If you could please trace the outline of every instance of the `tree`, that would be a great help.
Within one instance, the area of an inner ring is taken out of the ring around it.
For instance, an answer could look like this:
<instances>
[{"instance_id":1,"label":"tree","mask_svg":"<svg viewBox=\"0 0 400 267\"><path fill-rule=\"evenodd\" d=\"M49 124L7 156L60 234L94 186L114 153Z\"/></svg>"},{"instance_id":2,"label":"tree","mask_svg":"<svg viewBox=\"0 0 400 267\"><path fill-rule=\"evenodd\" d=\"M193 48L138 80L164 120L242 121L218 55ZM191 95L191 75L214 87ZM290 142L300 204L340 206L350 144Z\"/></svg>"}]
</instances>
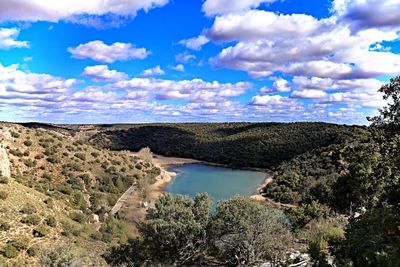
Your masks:
<instances>
[{"instance_id":1,"label":"tree","mask_svg":"<svg viewBox=\"0 0 400 267\"><path fill-rule=\"evenodd\" d=\"M372 267L378 266L384 267L400 266L400 232L398 225L400 217L389 208L383 207L381 208L375 208L368 211L364 214L356 218L352 218L347 229L344 241L338 244L333 248L333 252L336 256L337 266Z\"/></svg>"},{"instance_id":2,"label":"tree","mask_svg":"<svg viewBox=\"0 0 400 267\"><path fill-rule=\"evenodd\" d=\"M249 265L261 260L269 260L276 262L284 257L284 255L291 241L291 236L286 218L282 212L278 210L268 208L255 201L245 197L238 196L229 200L220 202L217 207L216 213L213 217L210 228L210 234L212 246L211 253L218 259L224 263L230 265Z\"/></svg>"},{"instance_id":3,"label":"tree","mask_svg":"<svg viewBox=\"0 0 400 267\"><path fill-rule=\"evenodd\" d=\"M209 222L211 209L211 201L207 194L197 194L194 199L178 195L175 197L169 194L165 194L156 201L155 208L149 209L144 222L138 224L139 238L129 241L129 243L113 249L105 257L108 262L115 265L122 264L140 265L146 262L165 265L176 264L181 265L196 261L203 256L206 249L207 241L207 236L206 229Z\"/></svg>"},{"instance_id":4,"label":"tree","mask_svg":"<svg viewBox=\"0 0 400 267\"><path fill-rule=\"evenodd\" d=\"M383 99L388 101L387 106L379 110L380 115L367 119L372 122L374 126L383 126L388 127L392 129L398 129L400 126L400 76L390 79L390 83L383 86L378 91L384 94Z\"/></svg>"}]
</instances>

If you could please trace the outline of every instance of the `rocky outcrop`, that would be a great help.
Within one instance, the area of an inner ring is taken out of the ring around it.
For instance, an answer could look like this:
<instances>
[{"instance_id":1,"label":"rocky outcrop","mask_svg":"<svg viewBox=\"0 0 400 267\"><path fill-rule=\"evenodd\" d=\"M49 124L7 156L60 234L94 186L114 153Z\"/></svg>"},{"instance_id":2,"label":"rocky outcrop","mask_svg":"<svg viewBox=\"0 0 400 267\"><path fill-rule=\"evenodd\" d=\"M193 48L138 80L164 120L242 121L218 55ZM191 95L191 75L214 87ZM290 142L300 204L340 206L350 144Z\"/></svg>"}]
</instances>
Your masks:
<instances>
[{"instance_id":1,"label":"rocky outcrop","mask_svg":"<svg viewBox=\"0 0 400 267\"><path fill-rule=\"evenodd\" d=\"M0 143L0 171L1 175L6 177L10 177L10 163L6 149Z\"/></svg>"}]
</instances>

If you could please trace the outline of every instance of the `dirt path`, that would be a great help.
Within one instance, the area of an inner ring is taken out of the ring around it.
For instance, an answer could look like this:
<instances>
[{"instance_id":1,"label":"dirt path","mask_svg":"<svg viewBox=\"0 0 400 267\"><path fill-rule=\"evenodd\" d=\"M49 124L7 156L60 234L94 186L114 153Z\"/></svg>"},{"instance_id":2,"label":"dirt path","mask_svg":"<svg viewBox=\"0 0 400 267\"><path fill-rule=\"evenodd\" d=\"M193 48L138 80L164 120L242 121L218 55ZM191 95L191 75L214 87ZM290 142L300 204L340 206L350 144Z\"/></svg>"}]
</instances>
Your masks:
<instances>
[{"instance_id":1,"label":"dirt path","mask_svg":"<svg viewBox=\"0 0 400 267\"><path fill-rule=\"evenodd\" d=\"M130 197L134 192L136 188L136 184L134 184L126 190L124 193L118 200L111 210L110 214L113 215L115 215L128 201Z\"/></svg>"}]
</instances>

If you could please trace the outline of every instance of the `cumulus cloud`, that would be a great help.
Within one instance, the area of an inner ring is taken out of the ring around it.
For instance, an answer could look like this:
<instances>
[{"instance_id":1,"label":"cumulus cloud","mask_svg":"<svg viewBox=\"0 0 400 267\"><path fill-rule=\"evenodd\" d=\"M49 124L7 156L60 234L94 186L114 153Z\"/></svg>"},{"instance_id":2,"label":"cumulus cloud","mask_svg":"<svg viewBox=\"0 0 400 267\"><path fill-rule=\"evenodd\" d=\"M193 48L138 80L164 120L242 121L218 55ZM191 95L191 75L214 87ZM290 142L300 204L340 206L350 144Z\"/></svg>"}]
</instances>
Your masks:
<instances>
[{"instance_id":1,"label":"cumulus cloud","mask_svg":"<svg viewBox=\"0 0 400 267\"><path fill-rule=\"evenodd\" d=\"M291 91L291 87L289 82L285 79L281 78L279 78L274 81L272 88L264 87L260 89L260 92L264 93L281 92L289 92Z\"/></svg>"},{"instance_id":2,"label":"cumulus cloud","mask_svg":"<svg viewBox=\"0 0 400 267\"><path fill-rule=\"evenodd\" d=\"M202 8L203 12L205 12L207 16L211 16L215 15L232 13L250 10L251 8L255 8L259 6L263 3L270 3L275 1L277 0L206 0L203 4Z\"/></svg>"},{"instance_id":3,"label":"cumulus cloud","mask_svg":"<svg viewBox=\"0 0 400 267\"><path fill-rule=\"evenodd\" d=\"M141 76L156 76L165 75L165 71L158 65L158 66L144 70L141 74Z\"/></svg>"},{"instance_id":4,"label":"cumulus cloud","mask_svg":"<svg viewBox=\"0 0 400 267\"><path fill-rule=\"evenodd\" d=\"M29 46L29 42L27 41L20 41L16 40L20 32L20 30L16 28L0 28L0 49L22 48L28 48Z\"/></svg>"},{"instance_id":5,"label":"cumulus cloud","mask_svg":"<svg viewBox=\"0 0 400 267\"><path fill-rule=\"evenodd\" d=\"M185 70L185 68L183 64L178 64L174 66L169 67L172 69L176 71L184 72Z\"/></svg>"},{"instance_id":6,"label":"cumulus cloud","mask_svg":"<svg viewBox=\"0 0 400 267\"><path fill-rule=\"evenodd\" d=\"M291 97L296 98L310 99L314 99L325 98L328 94L325 92L321 90L311 89L308 89L304 90L296 90L292 92Z\"/></svg>"},{"instance_id":7,"label":"cumulus cloud","mask_svg":"<svg viewBox=\"0 0 400 267\"><path fill-rule=\"evenodd\" d=\"M74 79L65 79L58 77L56 77L46 74L26 73L18 69L19 65L16 64L8 66L3 66L0 62L0 106L2 105L8 107L12 106L15 107L19 107L28 106L34 108L46 108L55 107L65 100L68 91L76 85L78 81Z\"/></svg>"},{"instance_id":8,"label":"cumulus cloud","mask_svg":"<svg viewBox=\"0 0 400 267\"><path fill-rule=\"evenodd\" d=\"M71 47L67 49L72 55L72 57L79 59L85 59L89 58L95 61L107 63L112 63L116 61L125 61L133 59L144 59L151 53L144 48L136 48L130 43L124 43L118 42L108 45L102 42L103 41L96 40L78 46L74 48Z\"/></svg>"},{"instance_id":9,"label":"cumulus cloud","mask_svg":"<svg viewBox=\"0 0 400 267\"><path fill-rule=\"evenodd\" d=\"M194 38L181 40L179 43L180 44L185 46L190 49L195 50L199 50L201 49L203 45L207 44L209 41L209 40L206 36L202 35L199 36Z\"/></svg>"},{"instance_id":10,"label":"cumulus cloud","mask_svg":"<svg viewBox=\"0 0 400 267\"><path fill-rule=\"evenodd\" d=\"M89 77L96 81L118 81L123 80L128 78L128 75L124 73L116 71L117 70L109 70L108 66L106 65L97 65L93 66L89 66L85 67L84 72L81 74L87 77Z\"/></svg>"},{"instance_id":11,"label":"cumulus cloud","mask_svg":"<svg viewBox=\"0 0 400 267\"><path fill-rule=\"evenodd\" d=\"M290 75L303 76L312 76L324 78L349 79L372 78L380 75L400 73L399 55L389 51L371 51L371 46L381 43L393 41L400 37L398 32L393 30L382 30L378 28L370 28L361 30L355 33L348 24L339 23L337 16L324 19L316 19L311 16L294 14L288 15L280 15L270 12L259 10L252 10L244 13L224 15L216 18L214 24L208 32L208 37L215 41L236 41L237 43L222 50L211 62L216 66L246 71L252 77L263 77L271 75L275 72L282 72Z\"/></svg>"},{"instance_id":12,"label":"cumulus cloud","mask_svg":"<svg viewBox=\"0 0 400 267\"><path fill-rule=\"evenodd\" d=\"M111 14L128 17L134 17L139 10L143 10L147 12L148 10L166 5L169 1L167 0L143 0L139 1L135 0L93 0L89 1L73 0L59 0L55 1L43 0L33 0L29 1L21 0L2 0L0 3L0 21L46 21L57 22L64 19L70 19L76 16L88 15L91 16L101 16Z\"/></svg>"},{"instance_id":13,"label":"cumulus cloud","mask_svg":"<svg viewBox=\"0 0 400 267\"><path fill-rule=\"evenodd\" d=\"M196 57L196 56L187 52L183 52L185 53L180 53L175 56L175 60L180 63L187 63L197 58Z\"/></svg>"},{"instance_id":14,"label":"cumulus cloud","mask_svg":"<svg viewBox=\"0 0 400 267\"><path fill-rule=\"evenodd\" d=\"M373 28L400 29L400 2L396 0L335 0L333 5L335 10L343 21L350 23L353 29L358 30Z\"/></svg>"}]
</instances>

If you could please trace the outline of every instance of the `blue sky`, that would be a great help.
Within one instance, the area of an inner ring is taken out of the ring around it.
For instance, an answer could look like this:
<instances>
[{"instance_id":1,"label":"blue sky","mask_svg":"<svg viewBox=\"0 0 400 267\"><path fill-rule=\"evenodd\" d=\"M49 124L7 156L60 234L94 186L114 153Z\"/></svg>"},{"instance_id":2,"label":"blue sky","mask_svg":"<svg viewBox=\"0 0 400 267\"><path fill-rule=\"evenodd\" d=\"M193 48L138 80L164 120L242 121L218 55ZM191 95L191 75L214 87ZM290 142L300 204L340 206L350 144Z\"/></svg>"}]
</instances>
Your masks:
<instances>
[{"instance_id":1,"label":"blue sky","mask_svg":"<svg viewBox=\"0 0 400 267\"><path fill-rule=\"evenodd\" d=\"M35 121L63 123L179 122L200 121L319 121L352 124L366 124L365 117L374 114L385 104L377 91L381 85L400 73L400 3L396 0L345 0L323 1L295 0L112 0L94 0L89 2L74 0L51 1L47 0L3 0L0 4L0 120L13 121Z\"/></svg>"}]
</instances>

